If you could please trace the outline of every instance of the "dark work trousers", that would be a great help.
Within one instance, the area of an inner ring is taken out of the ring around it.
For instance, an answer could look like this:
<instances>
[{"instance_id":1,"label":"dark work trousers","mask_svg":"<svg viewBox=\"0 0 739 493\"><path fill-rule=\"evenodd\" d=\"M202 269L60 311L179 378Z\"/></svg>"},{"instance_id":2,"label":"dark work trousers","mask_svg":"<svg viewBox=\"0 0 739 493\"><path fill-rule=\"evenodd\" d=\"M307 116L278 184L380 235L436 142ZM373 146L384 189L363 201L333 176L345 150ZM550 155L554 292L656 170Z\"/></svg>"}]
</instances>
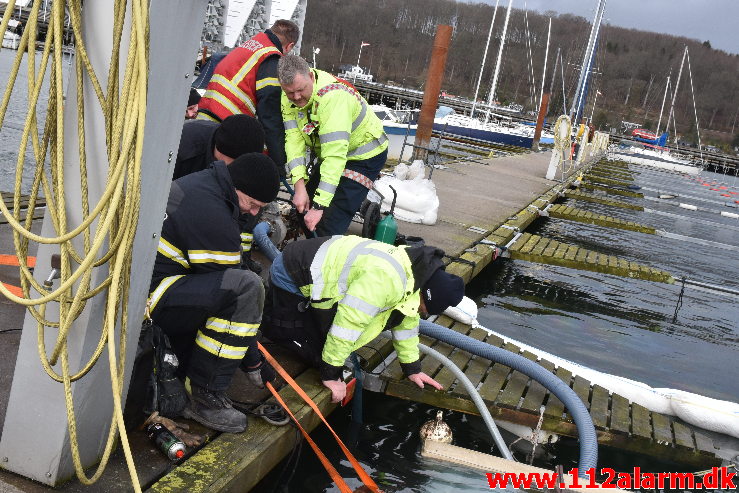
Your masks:
<instances>
[{"instance_id":1,"label":"dark work trousers","mask_svg":"<svg viewBox=\"0 0 739 493\"><path fill-rule=\"evenodd\" d=\"M322 218L316 229L317 236L328 236L345 234L355 213L357 212L370 190L358 182L342 176L332 200L328 208L324 210ZM364 160L346 161L346 168L360 173L373 181L377 179L387 159L387 149L376 156ZM312 198L320 181L320 172L316 172L309 181L306 187L308 195Z\"/></svg>"},{"instance_id":2,"label":"dark work trousers","mask_svg":"<svg viewBox=\"0 0 739 493\"><path fill-rule=\"evenodd\" d=\"M200 274L185 275L170 286L156 305L151 315L153 320L165 331L180 362L181 376L187 376L195 384L213 391L223 391L227 389L236 370L243 359L245 364L252 366L259 362L260 356L256 344L256 336L264 302L264 287L260 277L250 271L231 268L222 271Z\"/></svg>"},{"instance_id":3,"label":"dark work trousers","mask_svg":"<svg viewBox=\"0 0 739 493\"><path fill-rule=\"evenodd\" d=\"M321 362L321 356L328 332L336 312L336 307L328 310L321 310L310 307L308 299L276 287L270 286L265 301L265 306L260 329L263 336L295 353L307 364L317 368Z\"/></svg>"}]
</instances>

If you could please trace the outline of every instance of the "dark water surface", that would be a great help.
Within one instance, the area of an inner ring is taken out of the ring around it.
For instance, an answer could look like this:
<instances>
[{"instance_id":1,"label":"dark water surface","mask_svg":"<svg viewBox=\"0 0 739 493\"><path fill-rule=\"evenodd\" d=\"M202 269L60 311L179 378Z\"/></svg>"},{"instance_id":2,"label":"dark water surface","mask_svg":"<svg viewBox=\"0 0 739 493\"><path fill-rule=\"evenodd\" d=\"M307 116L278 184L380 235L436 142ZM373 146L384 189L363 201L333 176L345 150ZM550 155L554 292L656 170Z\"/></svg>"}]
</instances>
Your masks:
<instances>
[{"instance_id":1,"label":"dark water surface","mask_svg":"<svg viewBox=\"0 0 739 493\"><path fill-rule=\"evenodd\" d=\"M480 274L467 288L467 294L478 301L480 323L511 338L590 367L662 387L685 390L720 399L739 401L739 368L737 357L739 346L739 306L734 296L686 287L680 302L681 284L670 285L501 258ZM735 191L736 178L703 172L701 182L673 173L634 167L636 184L680 196L675 199L656 201L616 196L607 197L644 205L655 212L634 211L585 202L567 201L567 205L643 224L688 238L671 238L605 228L551 218L538 220L528 232L581 246L668 271L675 277L739 289L739 221L713 212L692 212L675 206L680 201L716 211L736 212L733 195L722 197L728 190ZM364 392L364 426L352 425L347 408L334 412L329 420L387 492L419 492L490 491L483 473L420 458L418 428L437 411L429 406ZM293 468L277 469L254 490L260 492L338 492L309 447L305 444L290 483L283 485ZM445 418L455 432L454 444L488 453L497 453L480 418L448 411ZM598 466L627 472L637 465L650 472L687 471L676 465L601 447ZM550 469L560 463L567 469L577 466L578 448L575 440L565 438L545 449L533 464ZM313 435L344 477L356 476L329 435L323 430ZM709 190L723 185L712 180L723 181L727 190ZM525 451L515 453L518 460L526 460ZM656 196L658 192L645 190L647 196ZM503 432L508 443L514 438ZM355 480L352 487L362 484Z\"/></svg>"},{"instance_id":2,"label":"dark water surface","mask_svg":"<svg viewBox=\"0 0 739 493\"><path fill-rule=\"evenodd\" d=\"M739 347L739 308L737 297L686 287L681 299L681 284L669 285L501 258L480 274L466 290L479 304L479 323L509 337L592 368L648 383L652 386L676 388L726 400L739 401L739 368L737 354ZM644 205L655 212L634 211L585 202L567 201L567 205L652 226L686 238L670 238L586 225L558 219L540 219L529 232L666 270L674 276L739 289L739 220L723 217L715 212L692 212L674 206L680 201L715 211L737 212L736 177L702 173L703 181L657 170L634 167L636 184L680 196L675 199L656 201L616 196L607 197ZM367 469L387 492L415 492L490 491L483 473L423 459L419 454L418 428L437 411L424 405L364 392L364 425L351 424L349 408L332 413L330 420ZM295 469L279 467L253 491L338 492L309 447L304 444ZM20 132L25 116L25 69L23 69L2 129L0 191L12 191ZM455 433L455 444L488 453L496 452L480 418L447 411L446 419ZM625 471L636 465L655 472L681 470L673 465L601 448L599 465ZM567 469L576 466L578 450L575 440L563 439L534 461L535 465L551 468L560 463ZM355 475L326 431L318 431L315 438L345 478ZM0 50L0 81L5 88L14 51ZM28 191L32 160L26 157L24 192ZM286 487L283 480L292 473L292 479ZM517 458L525 461L525 453L519 451ZM644 191L654 197L657 191Z\"/></svg>"}]
</instances>

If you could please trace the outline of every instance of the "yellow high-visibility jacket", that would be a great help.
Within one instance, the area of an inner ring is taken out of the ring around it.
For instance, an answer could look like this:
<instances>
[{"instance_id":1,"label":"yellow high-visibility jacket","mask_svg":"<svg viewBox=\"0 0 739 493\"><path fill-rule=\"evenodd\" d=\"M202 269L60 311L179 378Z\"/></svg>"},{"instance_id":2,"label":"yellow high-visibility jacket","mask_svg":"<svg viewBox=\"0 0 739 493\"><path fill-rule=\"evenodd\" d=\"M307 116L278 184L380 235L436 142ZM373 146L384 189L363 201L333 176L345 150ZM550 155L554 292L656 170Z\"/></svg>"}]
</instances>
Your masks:
<instances>
[{"instance_id":1,"label":"yellow high-visibility jacket","mask_svg":"<svg viewBox=\"0 0 739 493\"><path fill-rule=\"evenodd\" d=\"M315 81L312 96L304 108L298 108L282 93L281 107L285 130L285 147L288 172L294 185L300 179L308 180L307 168L309 149L313 150L320 163L320 182L312 201L323 206L329 206L346 165L347 161L364 160L378 155L388 147L387 137L384 132L382 123L359 93L350 85L323 71L311 69Z\"/></svg>"},{"instance_id":2,"label":"yellow high-visibility jacket","mask_svg":"<svg viewBox=\"0 0 739 493\"><path fill-rule=\"evenodd\" d=\"M411 261L404 247L399 247L356 236L336 236L325 238L292 243L283 251L283 259L288 270L305 272L306 276L296 281L302 294L311 300L312 306L318 309L329 309L336 306L336 313L331 324L322 353L322 362L340 369L351 352L372 341L386 328L391 330L394 347L402 364L407 365L419 361L418 338L420 293L414 286L415 280ZM313 249L319 242L320 246L317 250Z\"/></svg>"}]
</instances>

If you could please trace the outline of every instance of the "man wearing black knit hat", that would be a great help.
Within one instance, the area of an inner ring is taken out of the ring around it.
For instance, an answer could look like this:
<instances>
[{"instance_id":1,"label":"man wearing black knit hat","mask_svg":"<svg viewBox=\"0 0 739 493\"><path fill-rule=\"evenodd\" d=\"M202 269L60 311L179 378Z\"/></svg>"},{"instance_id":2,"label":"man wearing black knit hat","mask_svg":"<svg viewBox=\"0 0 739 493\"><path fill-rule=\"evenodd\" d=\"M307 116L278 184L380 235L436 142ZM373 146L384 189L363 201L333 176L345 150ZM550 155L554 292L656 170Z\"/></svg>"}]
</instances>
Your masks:
<instances>
[{"instance_id":1,"label":"man wearing black knit hat","mask_svg":"<svg viewBox=\"0 0 739 493\"><path fill-rule=\"evenodd\" d=\"M215 161L210 168L175 180L172 184L161 234L150 289L149 304L152 318L166 333L179 360L180 376L190 380L190 405L184 410L184 415L218 431L238 433L246 429L246 416L233 408L225 393L237 368L242 365L250 381L259 385L274 378L274 372L263 360L256 346L256 335L261 319L265 290L259 276L250 271L241 269L241 229L239 221L241 215L254 215L277 195L279 184L278 168L269 157L260 153L248 153L237 158L227 166L223 161Z\"/></svg>"},{"instance_id":2,"label":"man wearing black knit hat","mask_svg":"<svg viewBox=\"0 0 739 493\"><path fill-rule=\"evenodd\" d=\"M199 107L199 103L201 96L199 92L195 88L191 88L190 91L187 104L185 118L187 120L195 119L197 116Z\"/></svg>"},{"instance_id":3,"label":"man wearing black knit hat","mask_svg":"<svg viewBox=\"0 0 739 493\"><path fill-rule=\"evenodd\" d=\"M173 180L177 179L188 174L206 169L213 161L220 160L228 165L235 159L243 154L253 152L262 152L264 148L265 136L263 128L256 118L246 115L233 115L220 122L201 120L192 120L184 122L173 175Z\"/></svg>"}]
</instances>

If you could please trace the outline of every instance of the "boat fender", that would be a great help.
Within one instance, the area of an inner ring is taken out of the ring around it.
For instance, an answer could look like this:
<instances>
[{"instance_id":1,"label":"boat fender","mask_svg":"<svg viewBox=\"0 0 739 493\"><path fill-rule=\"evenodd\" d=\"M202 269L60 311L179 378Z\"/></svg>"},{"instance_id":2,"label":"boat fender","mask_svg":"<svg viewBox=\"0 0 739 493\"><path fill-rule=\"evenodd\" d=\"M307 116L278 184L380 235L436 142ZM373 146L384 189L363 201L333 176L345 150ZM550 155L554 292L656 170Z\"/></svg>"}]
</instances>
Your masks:
<instances>
[{"instance_id":1,"label":"boat fender","mask_svg":"<svg viewBox=\"0 0 739 493\"><path fill-rule=\"evenodd\" d=\"M689 204L681 203L680 202L679 207L689 210L696 211L698 210L697 206Z\"/></svg>"}]
</instances>

